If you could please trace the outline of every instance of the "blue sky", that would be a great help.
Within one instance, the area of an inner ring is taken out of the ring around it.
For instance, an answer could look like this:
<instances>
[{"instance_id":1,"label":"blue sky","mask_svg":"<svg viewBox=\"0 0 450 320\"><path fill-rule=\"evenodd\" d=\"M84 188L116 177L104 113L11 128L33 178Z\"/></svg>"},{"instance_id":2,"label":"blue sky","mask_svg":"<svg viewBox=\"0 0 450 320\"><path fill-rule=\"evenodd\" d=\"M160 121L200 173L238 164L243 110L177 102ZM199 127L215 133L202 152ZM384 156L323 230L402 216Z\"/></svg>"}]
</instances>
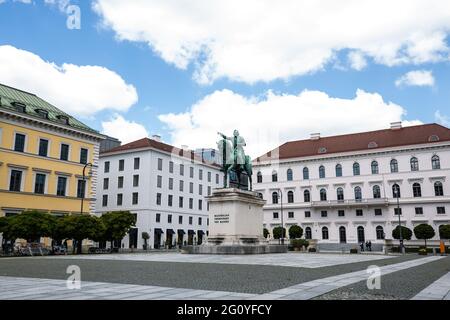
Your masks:
<instances>
[{"instance_id":1,"label":"blue sky","mask_svg":"<svg viewBox=\"0 0 450 320\"><path fill-rule=\"evenodd\" d=\"M121 1L132 8L129 18L117 1L72 1L65 3L47 4L40 0L23 3L19 1L5 0L0 6L0 46L9 46L16 50L32 53L47 64L103 67L121 78L122 83L96 88L94 79L90 89L105 91L97 106L83 111L80 105L86 101L73 102L75 96L84 95L83 79L67 80L68 85L56 84L54 79L38 73L30 78L14 74L15 64L24 66L19 55L3 57L0 51L0 82L31 91L78 117L88 125L100 131L105 131L104 122L111 122L110 127L114 134L125 141L136 139L145 132L150 135L158 133L169 143L186 144L192 147L213 146L215 129L231 133L235 126L245 133L256 146L252 151L256 154L286 140L307 138L308 133L340 134L357 131L361 128L378 129L389 126L389 120L403 120L408 124L438 122L448 125L450 114L450 71L448 50L450 23L443 22L424 32L423 39L437 39L425 45L421 39L412 51L405 47L398 50L399 63L383 51L384 41L411 43L420 28L420 20L416 31L414 19L405 22L406 34L398 32L397 39L392 39L389 30L381 30L374 39L375 48L361 40L355 44L353 40L346 46L346 38L337 44L321 33L320 49L313 46L309 40L292 47L292 43L303 36L295 31L278 34L287 41L272 36L269 19L267 43L262 42L257 31L251 30L244 46L235 45L233 35L221 28L207 34L209 20L199 25L199 33L179 32L171 44L173 25L191 11L164 7L175 20L163 19L159 22L152 19L151 12L160 10L161 1L149 1L141 11L139 1ZM70 29L65 25L69 15L64 11L68 4L79 6L81 14L81 29ZM186 42L181 38L187 38L188 46L211 46L200 54L196 49L186 55L177 45ZM429 13L429 20L445 21L450 10L449 3L446 8ZM315 62L308 51L326 52L324 47L333 49L332 55ZM276 138L266 140L264 133L255 138L255 129L264 128L276 132ZM218 69L206 75L207 80L199 80L198 73L202 64ZM252 47L251 52L261 52L261 64L248 62L259 59L258 53L248 60L239 58L248 54L243 48ZM353 67L349 57L350 52L361 53L362 65ZM380 113L379 122L373 120L374 109L365 110L365 102L375 100L372 107ZM418 12L425 2L417 0L411 9ZM280 109L280 119L274 121L272 109ZM362 111L360 117L348 117L347 111L358 113L359 107ZM150 25L145 25L146 19L132 12L147 13ZM367 30L367 37L361 32L361 39L373 37L373 30ZM359 100L355 98L358 88L366 95ZM265 107L272 116L272 122L264 118ZM188 22L179 22L181 30L191 26ZM252 120L243 120L238 114L240 110ZM125 85L135 88L136 99L132 98L133 94ZM298 125L285 120L293 117L298 119ZM297 28L294 18L286 27ZM96 2L103 9L95 11L92 7ZM203 32L212 42L202 42ZM409 81L396 85L402 76ZM113 122L119 117L124 118L121 124ZM34 72L34 62L30 62L30 73ZM306 89L310 94L299 97ZM142 22L137 26L133 25L133 20ZM279 26L274 21L274 34ZM354 16L362 9L354 8ZM228 27L227 20L219 21ZM197 104L197 112L191 108ZM240 8L245 13L249 8ZM291 58L298 53L300 58ZM324 117L324 121L313 121ZM314 29L309 33L314 37ZM209 58L213 63L205 63Z\"/></svg>"}]
</instances>

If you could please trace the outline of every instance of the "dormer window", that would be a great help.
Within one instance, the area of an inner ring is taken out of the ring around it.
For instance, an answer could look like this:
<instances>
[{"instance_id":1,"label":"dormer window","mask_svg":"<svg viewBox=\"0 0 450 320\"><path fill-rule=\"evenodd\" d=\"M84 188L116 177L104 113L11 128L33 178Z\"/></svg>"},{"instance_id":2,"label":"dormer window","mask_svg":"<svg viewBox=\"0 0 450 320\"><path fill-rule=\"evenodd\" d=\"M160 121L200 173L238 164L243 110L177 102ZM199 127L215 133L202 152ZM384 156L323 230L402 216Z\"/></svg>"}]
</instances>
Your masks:
<instances>
[{"instance_id":1,"label":"dormer window","mask_svg":"<svg viewBox=\"0 0 450 320\"><path fill-rule=\"evenodd\" d=\"M440 136L435 135L431 135L428 140L430 142L436 142L440 140L439 137Z\"/></svg>"},{"instance_id":2,"label":"dormer window","mask_svg":"<svg viewBox=\"0 0 450 320\"><path fill-rule=\"evenodd\" d=\"M38 116L45 119L48 119L48 111L41 109L36 109L35 111Z\"/></svg>"},{"instance_id":3,"label":"dormer window","mask_svg":"<svg viewBox=\"0 0 450 320\"><path fill-rule=\"evenodd\" d=\"M320 147L322 148L319 148L318 153L321 154L328 152L326 151L328 150L324 147Z\"/></svg>"},{"instance_id":4,"label":"dormer window","mask_svg":"<svg viewBox=\"0 0 450 320\"><path fill-rule=\"evenodd\" d=\"M377 148L378 146L379 145L375 142L373 141L369 143L368 146L369 149L373 148Z\"/></svg>"},{"instance_id":5,"label":"dormer window","mask_svg":"<svg viewBox=\"0 0 450 320\"><path fill-rule=\"evenodd\" d=\"M26 113L26 105L20 102L14 102L11 104L15 107L16 111L20 112L21 113Z\"/></svg>"},{"instance_id":6,"label":"dormer window","mask_svg":"<svg viewBox=\"0 0 450 320\"><path fill-rule=\"evenodd\" d=\"M69 118L67 116L63 115L58 115L57 117L58 121L64 124L69 125Z\"/></svg>"}]
</instances>

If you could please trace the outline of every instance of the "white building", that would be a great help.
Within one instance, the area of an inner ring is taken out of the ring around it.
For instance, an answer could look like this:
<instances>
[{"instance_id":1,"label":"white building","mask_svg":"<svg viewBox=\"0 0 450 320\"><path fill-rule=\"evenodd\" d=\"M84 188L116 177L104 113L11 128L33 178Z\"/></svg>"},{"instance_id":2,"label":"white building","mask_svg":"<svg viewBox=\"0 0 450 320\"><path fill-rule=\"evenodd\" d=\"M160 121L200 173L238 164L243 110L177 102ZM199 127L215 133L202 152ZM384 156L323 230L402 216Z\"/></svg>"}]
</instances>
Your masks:
<instances>
[{"instance_id":1,"label":"white building","mask_svg":"<svg viewBox=\"0 0 450 320\"><path fill-rule=\"evenodd\" d=\"M322 137L318 134L311 135L311 139L289 142L254 160L254 170L255 191L260 192L267 201L264 208L265 226L271 233L274 227L281 225L281 198L277 197L280 188L282 195L283 217L284 227L288 230L291 225L299 225L303 228L305 237L318 240L319 248L326 249L348 248L369 240L374 244L374 249L380 250L385 239L392 239L392 231L399 223L397 212L397 200L392 191L398 186L400 190L399 201L401 225L413 229L416 225L424 223L431 225L436 233L434 240L439 240L439 225L450 223L450 129L436 124L432 124L401 128L401 123L392 123L390 129L338 136Z\"/></svg>"},{"instance_id":2,"label":"white building","mask_svg":"<svg viewBox=\"0 0 450 320\"><path fill-rule=\"evenodd\" d=\"M179 149L161 142L157 135L152 139L146 138L117 147L100 154L99 179L98 197L96 207L97 215L110 211L128 210L136 215L137 219L136 226L122 241L122 248L142 248L144 244L142 237L142 232L147 232L150 236L148 242L149 248L159 248L163 246L172 246L178 243L186 244L201 243L207 234L208 220L208 205L204 197L211 194L213 188L220 187L223 182L223 178L219 167L199 160L192 151Z\"/></svg>"}]
</instances>

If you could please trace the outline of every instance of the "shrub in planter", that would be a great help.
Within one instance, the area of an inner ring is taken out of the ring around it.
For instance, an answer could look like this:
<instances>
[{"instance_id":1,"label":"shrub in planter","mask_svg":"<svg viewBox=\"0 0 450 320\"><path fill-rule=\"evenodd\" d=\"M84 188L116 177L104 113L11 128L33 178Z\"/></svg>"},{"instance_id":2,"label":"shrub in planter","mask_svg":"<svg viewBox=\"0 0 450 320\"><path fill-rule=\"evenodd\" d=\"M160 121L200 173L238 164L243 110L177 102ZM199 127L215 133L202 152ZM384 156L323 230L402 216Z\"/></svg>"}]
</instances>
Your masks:
<instances>
[{"instance_id":1,"label":"shrub in planter","mask_svg":"<svg viewBox=\"0 0 450 320\"><path fill-rule=\"evenodd\" d=\"M358 253L358 249L356 248L352 248L351 250L350 248L350 253L353 254L354 254Z\"/></svg>"},{"instance_id":2,"label":"shrub in planter","mask_svg":"<svg viewBox=\"0 0 450 320\"><path fill-rule=\"evenodd\" d=\"M308 252L316 252L316 248L310 248L309 247Z\"/></svg>"},{"instance_id":3,"label":"shrub in planter","mask_svg":"<svg viewBox=\"0 0 450 320\"><path fill-rule=\"evenodd\" d=\"M424 248L418 250L419 255L427 255L427 250Z\"/></svg>"}]
</instances>

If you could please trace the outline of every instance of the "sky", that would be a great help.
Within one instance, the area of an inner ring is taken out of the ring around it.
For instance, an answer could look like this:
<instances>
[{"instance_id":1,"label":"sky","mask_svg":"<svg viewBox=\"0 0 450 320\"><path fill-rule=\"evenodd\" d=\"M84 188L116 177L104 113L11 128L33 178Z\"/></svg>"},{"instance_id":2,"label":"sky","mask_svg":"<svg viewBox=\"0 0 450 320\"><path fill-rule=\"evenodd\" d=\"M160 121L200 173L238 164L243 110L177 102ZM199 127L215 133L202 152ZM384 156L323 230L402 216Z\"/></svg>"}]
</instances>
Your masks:
<instances>
[{"instance_id":1,"label":"sky","mask_svg":"<svg viewBox=\"0 0 450 320\"><path fill-rule=\"evenodd\" d=\"M402 121L404 126L435 122L450 127L450 2L439 0L354 0L280 1L258 0L158 0L0 0L0 83L34 93L102 133L118 138L125 143L158 133L165 142L177 146L186 145L193 149L215 147L219 131L231 136L234 129L238 129L247 142L247 152L254 158L288 141L308 138L312 132L325 136L389 128L391 122Z\"/></svg>"}]
</instances>

